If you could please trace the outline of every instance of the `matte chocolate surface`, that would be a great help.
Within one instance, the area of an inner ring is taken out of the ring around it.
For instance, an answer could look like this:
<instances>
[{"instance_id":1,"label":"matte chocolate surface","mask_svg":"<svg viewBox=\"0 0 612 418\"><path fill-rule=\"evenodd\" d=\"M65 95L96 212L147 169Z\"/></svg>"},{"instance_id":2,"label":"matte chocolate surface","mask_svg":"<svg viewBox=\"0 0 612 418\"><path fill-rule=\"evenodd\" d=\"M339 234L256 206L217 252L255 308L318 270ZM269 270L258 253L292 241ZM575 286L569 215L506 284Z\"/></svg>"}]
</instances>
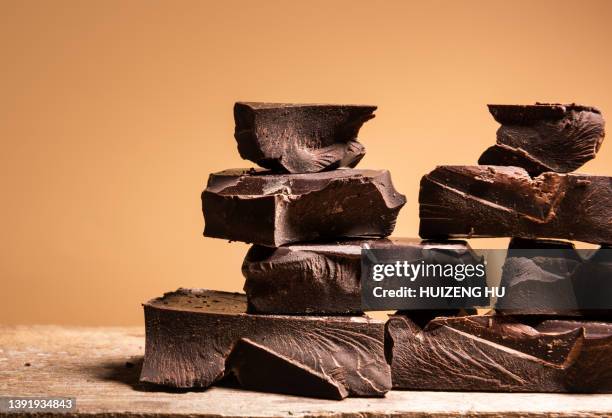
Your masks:
<instances>
[{"instance_id":1,"label":"matte chocolate surface","mask_svg":"<svg viewBox=\"0 0 612 418\"><path fill-rule=\"evenodd\" d=\"M348 391L342 383L343 377L338 368L338 376L328 376L306 366L300 362L281 355L263 345L254 342L243 337L236 345L227 361L229 370L237 379L243 388L267 392L282 393L300 395L305 393L312 397L340 400L348 396Z\"/></svg>"},{"instance_id":2,"label":"matte chocolate surface","mask_svg":"<svg viewBox=\"0 0 612 418\"><path fill-rule=\"evenodd\" d=\"M505 287L506 295L496 304L496 308L504 313L527 315L539 314L552 315L580 315L578 308L579 302L576 297L572 276L574 272L584 261L571 242L548 240L534 240L515 238L510 241L508 254L502 269L502 276L500 285Z\"/></svg>"},{"instance_id":3,"label":"matte chocolate surface","mask_svg":"<svg viewBox=\"0 0 612 418\"><path fill-rule=\"evenodd\" d=\"M276 247L289 243L319 240L331 240L346 237L366 238L389 236L394 229L397 215L405 202L405 197L394 189L389 172L385 170L342 169L321 173L281 175L259 170L228 170L210 175L206 190L202 194L202 200L205 223L204 236L234 240Z\"/></svg>"},{"instance_id":4,"label":"matte chocolate surface","mask_svg":"<svg viewBox=\"0 0 612 418\"><path fill-rule=\"evenodd\" d=\"M276 248L253 246L247 253L242 268L242 272L246 279L244 289L247 295L250 312L279 314L284 313L288 314L329 313L337 314L358 313L362 312L361 289L361 248L380 249L398 249L411 261L426 260L435 256L434 248L456 262L463 260L474 262L474 257L470 252L470 247L463 241L451 241L439 243L407 238L391 238L389 239L344 241L332 243L297 244Z\"/></svg>"},{"instance_id":5,"label":"matte chocolate surface","mask_svg":"<svg viewBox=\"0 0 612 418\"><path fill-rule=\"evenodd\" d=\"M399 389L457 391L544 392L591 392L610 393L612 389L612 324L600 322L556 320L546 320L532 326L524 324L510 317L493 316L440 317L431 321L422 329L406 315L395 315L387 322L387 350L392 372L393 387Z\"/></svg>"},{"instance_id":6,"label":"matte chocolate surface","mask_svg":"<svg viewBox=\"0 0 612 418\"><path fill-rule=\"evenodd\" d=\"M419 199L420 207L420 236L424 238L465 237L494 237L555 238L584 241L600 244L612 242L612 177L572 174L545 173L532 179L524 169L515 167L481 166L440 166L421 179Z\"/></svg>"},{"instance_id":7,"label":"matte chocolate surface","mask_svg":"<svg viewBox=\"0 0 612 418\"><path fill-rule=\"evenodd\" d=\"M244 386L251 389L276 391L338 399L348 395L380 397L391 388L390 371L384 356L384 322L360 316L297 316L257 315L246 314L246 297L241 294L195 289L181 289L145 303L146 340L145 357L140 381L180 388L206 388L232 372ZM275 371L286 376L273 381Z\"/></svg>"},{"instance_id":8,"label":"matte chocolate surface","mask_svg":"<svg viewBox=\"0 0 612 418\"><path fill-rule=\"evenodd\" d=\"M239 102L234 105L235 133L239 152L242 158L250 160L263 167L277 171L295 173L303 173L318 172L343 167L355 167L365 154L365 148L357 140L358 131L364 123L375 116L376 106L349 105L298 104L253 103Z\"/></svg>"},{"instance_id":9,"label":"matte chocolate surface","mask_svg":"<svg viewBox=\"0 0 612 418\"><path fill-rule=\"evenodd\" d=\"M591 256L578 266L572 275L572 280L575 292L583 315L594 315L599 316L612 317L612 246L604 245Z\"/></svg>"},{"instance_id":10,"label":"matte chocolate surface","mask_svg":"<svg viewBox=\"0 0 612 418\"><path fill-rule=\"evenodd\" d=\"M481 156L478 163L484 165L517 166L524 168L533 176L549 171L564 173L574 171L596 156L605 135L604 119L597 108L571 104L567 105L553 104L537 104L535 105L489 105L489 111L502 126L497 130L497 144L487 149Z\"/></svg>"},{"instance_id":11,"label":"matte chocolate surface","mask_svg":"<svg viewBox=\"0 0 612 418\"><path fill-rule=\"evenodd\" d=\"M589 255L586 250L576 250L572 243L552 240L531 240L515 238L511 241L507 257L503 267L501 285L506 287L506 296L496 304L496 309L503 313L521 315L541 315L609 317L612 312L612 249L603 247Z\"/></svg>"}]
</instances>

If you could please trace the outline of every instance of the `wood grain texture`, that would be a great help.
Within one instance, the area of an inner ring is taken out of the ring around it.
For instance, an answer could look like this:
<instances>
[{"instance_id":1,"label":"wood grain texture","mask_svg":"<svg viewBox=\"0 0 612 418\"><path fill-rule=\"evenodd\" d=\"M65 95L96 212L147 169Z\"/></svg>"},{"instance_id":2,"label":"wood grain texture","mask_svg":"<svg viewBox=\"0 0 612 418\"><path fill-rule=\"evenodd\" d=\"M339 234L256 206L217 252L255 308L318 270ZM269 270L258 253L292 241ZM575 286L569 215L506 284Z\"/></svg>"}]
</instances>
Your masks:
<instances>
[{"instance_id":1,"label":"wood grain texture","mask_svg":"<svg viewBox=\"0 0 612 418\"><path fill-rule=\"evenodd\" d=\"M575 416L592 417L612 414L612 395L515 394L501 393L422 392L392 391L383 399L350 398L337 402L283 395L265 394L228 388L213 388L203 392L155 392L137 382L144 349L144 329L140 327L118 328L89 328L44 326L0 327L0 396L75 396L77 400L77 411L64 417L80 416L95 417L309 417L317 416L334 417L416 417L425 415L443 417L458 415L485 417L540 417L547 416L566 417ZM125 367L129 361L134 367Z\"/></svg>"}]
</instances>

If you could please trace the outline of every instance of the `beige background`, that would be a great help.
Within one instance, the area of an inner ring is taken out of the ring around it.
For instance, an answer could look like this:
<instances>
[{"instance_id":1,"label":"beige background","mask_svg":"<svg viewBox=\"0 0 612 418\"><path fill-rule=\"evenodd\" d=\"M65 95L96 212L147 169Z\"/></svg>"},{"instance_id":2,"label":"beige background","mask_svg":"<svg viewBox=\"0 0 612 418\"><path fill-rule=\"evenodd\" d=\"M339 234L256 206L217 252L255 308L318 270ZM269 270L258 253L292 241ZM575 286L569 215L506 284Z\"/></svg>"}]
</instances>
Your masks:
<instances>
[{"instance_id":1,"label":"beige background","mask_svg":"<svg viewBox=\"0 0 612 418\"><path fill-rule=\"evenodd\" d=\"M140 302L183 285L235 290L242 288L240 265L247 245L203 238L199 195L209 172L252 164L239 159L233 137L232 105L235 100L368 103L379 105L377 117L363 128L361 138L369 151L361 166L390 169L397 188L409 198L395 230L398 236L414 236L417 231L417 190L419 178L437 164L474 164L482 150L494 142L496 125L484 106L489 102L575 101L600 107L605 114L612 114L612 2L606 1L284 1L0 1L0 95L0 165L2 238L0 242L0 323L141 324ZM612 174L612 146L605 141L598 158L581 169L586 173Z\"/></svg>"}]
</instances>

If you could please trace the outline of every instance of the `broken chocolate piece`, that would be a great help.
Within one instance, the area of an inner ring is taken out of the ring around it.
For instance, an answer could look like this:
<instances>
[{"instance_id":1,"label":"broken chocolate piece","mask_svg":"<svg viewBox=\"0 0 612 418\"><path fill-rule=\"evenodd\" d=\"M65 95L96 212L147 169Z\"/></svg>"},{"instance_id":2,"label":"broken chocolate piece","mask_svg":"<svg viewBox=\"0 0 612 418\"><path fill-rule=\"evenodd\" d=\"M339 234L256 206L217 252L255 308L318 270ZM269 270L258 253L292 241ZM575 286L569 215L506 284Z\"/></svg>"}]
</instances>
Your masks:
<instances>
[{"instance_id":1,"label":"broken chocolate piece","mask_svg":"<svg viewBox=\"0 0 612 418\"><path fill-rule=\"evenodd\" d=\"M392 238L388 239L343 241L332 243L295 244L276 248L253 246L248 252L243 263L242 272L246 279L244 288L246 292L249 306L249 312L275 314L336 314L359 313L363 311L361 291L361 251L365 248L372 250L380 249L397 251L405 259L415 263L421 260L428 262L440 261L444 257L443 263L475 263L477 259L465 241L450 241L439 243L406 238ZM486 277L477 282L468 280L473 285L486 286ZM433 285L441 285L439 279L435 279ZM407 300L403 302L417 304L416 300ZM398 288L405 283L398 283Z\"/></svg>"},{"instance_id":2,"label":"broken chocolate piece","mask_svg":"<svg viewBox=\"0 0 612 418\"><path fill-rule=\"evenodd\" d=\"M572 276L573 286L583 315L592 315L598 317L608 317L612 316L612 247L608 246L602 246L576 268Z\"/></svg>"},{"instance_id":3,"label":"broken chocolate piece","mask_svg":"<svg viewBox=\"0 0 612 418\"><path fill-rule=\"evenodd\" d=\"M502 124L497 133L497 144L486 150L477 162L482 165L517 166L526 169L532 177L548 171L564 173L574 171L596 156L605 135L604 121L600 111L596 108L577 105L543 104L530 105L489 105L489 110L497 122Z\"/></svg>"},{"instance_id":4,"label":"broken chocolate piece","mask_svg":"<svg viewBox=\"0 0 612 418\"><path fill-rule=\"evenodd\" d=\"M287 243L348 237L382 237L392 234L398 213L405 202L405 197L394 189L389 172L385 170L370 170L342 169L322 173L277 175L266 171L248 170L229 170L210 175L206 190L202 194L202 200L205 223L204 236L234 240L276 247Z\"/></svg>"},{"instance_id":5,"label":"broken chocolate piece","mask_svg":"<svg viewBox=\"0 0 612 418\"><path fill-rule=\"evenodd\" d=\"M324 387L315 382L323 375L330 385L339 387L338 391L332 391L333 397L348 395L381 397L391 388L390 371L384 356L384 322L361 316L288 316L246 314L246 295L233 293L193 289L180 289L145 304L146 340L145 357L140 381L180 388L207 387L218 381L233 369L251 389L260 381L262 390L275 388L264 375L268 363L253 363L248 360L263 356L276 358L275 365L284 362L293 375L305 377L302 395L311 395L306 390L313 390L313 397L329 392L329 386ZM240 346L228 363L228 358L241 339L249 339L251 347ZM261 381L252 376L258 366L261 370ZM292 388L300 388L303 382L292 382Z\"/></svg>"},{"instance_id":6,"label":"broken chocolate piece","mask_svg":"<svg viewBox=\"0 0 612 418\"><path fill-rule=\"evenodd\" d=\"M612 177L572 174L545 173L532 179L524 169L515 167L483 166L440 166L422 178L419 197L420 209L420 236L424 238L463 237L494 237L555 238L584 241L600 244L612 243L612 213L610 203L612 199Z\"/></svg>"},{"instance_id":7,"label":"broken chocolate piece","mask_svg":"<svg viewBox=\"0 0 612 418\"><path fill-rule=\"evenodd\" d=\"M235 133L239 152L242 158L250 160L263 167L277 171L293 173L309 173L345 167L355 167L365 154L365 148L357 140L358 131L364 123L375 116L376 106L351 105L250 103L239 102L234 105Z\"/></svg>"},{"instance_id":8,"label":"broken chocolate piece","mask_svg":"<svg viewBox=\"0 0 612 418\"><path fill-rule=\"evenodd\" d=\"M612 249L603 247L591 254L589 250L575 250L573 243L550 240L532 240L515 238L511 241L507 257L503 267L501 284L506 290L505 296L497 301L496 308L500 313L518 315L590 316L600 318L609 315L612 311L612 279Z\"/></svg>"},{"instance_id":9,"label":"broken chocolate piece","mask_svg":"<svg viewBox=\"0 0 612 418\"><path fill-rule=\"evenodd\" d=\"M496 309L505 314L528 315L561 315L566 316L580 315L578 308L578 303L574 290L573 273L583 261L572 243L568 242L551 240L534 240L515 238L510 241L508 253L502 269L502 276L500 285L505 287L505 296L497 301Z\"/></svg>"},{"instance_id":10,"label":"broken chocolate piece","mask_svg":"<svg viewBox=\"0 0 612 418\"><path fill-rule=\"evenodd\" d=\"M604 322L569 320L546 320L537 327L540 333L563 333L581 327L584 331L584 339L579 351L572 353L575 357L573 362L567 369L564 383L568 392L601 393L612 393L612 323Z\"/></svg>"},{"instance_id":11,"label":"broken chocolate piece","mask_svg":"<svg viewBox=\"0 0 612 418\"><path fill-rule=\"evenodd\" d=\"M334 313L344 314L349 313L361 313L360 277L361 273L361 251L362 245L360 241L349 241L327 244L296 244L273 248L256 245L249 249L242 266L242 272L246 279L244 287L247 296L249 312L256 313L291 314ZM366 240L362 243L367 244L371 240Z\"/></svg>"},{"instance_id":12,"label":"broken chocolate piece","mask_svg":"<svg viewBox=\"0 0 612 418\"><path fill-rule=\"evenodd\" d=\"M386 331L388 356L391 364L393 387L400 389L427 390L518 392L589 392L610 393L612 389L612 325L587 321L563 321L549 320L532 327L506 316L473 316L436 318L422 329L406 315L393 315L388 321Z\"/></svg>"},{"instance_id":13,"label":"broken chocolate piece","mask_svg":"<svg viewBox=\"0 0 612 418\"><path fill-rule=\"evenodd\" d=\"M237 379L241 386L247 389L269 392L299 395L307 394L312 397L342 400L349 395L343 383L343 375L329 377L299 362L283 356L264 346L243 337L236 345L227 361L228 369ZM340 374L342 369L337 369Z\"/></svg>"}]
</instances>

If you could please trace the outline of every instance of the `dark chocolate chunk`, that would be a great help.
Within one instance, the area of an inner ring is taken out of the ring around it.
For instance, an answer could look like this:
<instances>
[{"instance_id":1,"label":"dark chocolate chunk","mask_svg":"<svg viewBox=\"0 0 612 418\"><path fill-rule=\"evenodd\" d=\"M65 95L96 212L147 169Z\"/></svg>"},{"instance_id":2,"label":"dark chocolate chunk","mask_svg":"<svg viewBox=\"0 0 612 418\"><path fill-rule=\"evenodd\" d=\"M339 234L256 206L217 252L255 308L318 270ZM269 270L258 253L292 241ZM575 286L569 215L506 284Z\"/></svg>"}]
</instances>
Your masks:
<instances>
[{"instance_id":1,"label":"dark chocolate chunk","mask_svg":"<svg viewBox=\"0 0 612 418\"><path fill-rule=\"evenodd\" d=\"M388 356L391 364L393 387L400 389L425 390L524 392L597 392L610 393L612 389L612 324L586 321L565 321L549 320L532 326L524 324L511 317L499 316L472 316L435 318L422 329L406 315L393 315L388 322L386 330Z\"/></svg>"},{"instance_id":2,"label":"dark chocolate chunk","mask_svg":"<svg viewBox=\"0 0 612 418\"><path fill-rule=\"evenodd\" d=\"M247 296L249 312L258 313L288 314L335 313L361 313L360 277L361 273L361 241L348 241L328 244L296 244L273 248L256 245L249 249L242 266L242 272L246 279L244 287ZM371 242L367 240L362 243Z\"/></svg>"},{"instance_id":3,"label":"dark chocolate chunk","mask_svg":"<svg viewBox=\"0 0 612 418\"><path fill-rule=\"evenodd\" d=\"M551 240L534 240L515 238L510 241L508 253L502 269L502 276L500 285L505 287L505 296L497 301L496 309L506 314L529 315L559 315L563 316L580 315L572 277L574 272L583 261L572 243L568 242Z\"/></svg>"},{"instance_id":4,"label":"dark chocolate chunk","mask_svg":"<svg viewBox=\"0 0 612 418\"><path fill-rule=\"evenodd\" d=\"M582 345L571 353L571 364L567 366L564 384L568 392L612 393L612 323L608 322L569 320L546 320L537 327L540 333L555 333L559 334L580 328L584 330L584 335Z\"/></svg>"},{"instance_id":5,"label":"dark chocolate chunk","mask_svg":"<svg viewBox=\"0 0 612 418\"><path fill-rule=\"evenodd\" d=\"M363 248L392 250L401 252L402 257L415 263L420 260L431 261L435 257L447 256L446 263L476 262L475 256L471 252L470 247L463 241L450 241L439 243L406 238L346 241L331 243L296 244L275 248L254 245L247 253L242 268L242 272L246 279L244 288L246 292L249 306L249 312L276 314L320 314L327 313L336 314L361 313L363 309L361 295L361 252ZM481 285L486 286L486 280L483 279ZM440 282L436 279L436 286Z\"/></svg>"},{"instance_id":6,"label":"dark chocolate chunk","mask_svg":"<svg viewBox=\"0 0 612 418\"><path fill-rule=\"evenodd\" d=\"M599 109L572 104L568 105L552 104L537 104L533 105L489 105L489 111L502 126L497 130L497 144L487 149L481 156L478 163L484 165L517 166L526 169L532 177L548 171L564 173L574 171L596 156L605 135L604 120Z\"/></svg>"},{"instance_id":7,"label":"dark chocolate chunk","mask_svg":"<svg viewBox=\"0 0 612 418\"><path fill-rule=\"evenodd\" d=\"M203 290L181 289L145 303L146 342L145 357L140 381L180 388L206 388L234 371L240 381L251 389L276 390L279 386L269 381L271 365L304 381L293 381L287 389L305 396L321 396L328 394L333 398L349 395L380 397L391 388L390 371L384 356L384 322L361 316L299 316L253 315L246 313L246 296L241 294ZM242 338L250 340L240 344L236 352L229 356ZM268 358L271 362L259 362L262 357ZM254 376L259 370L260 376Z\"/></svg>"},{"instance_id":8,"label":"dark chocolate chunk","mask_svg":"<svg viewBox=\"0 0 612 418\"><path fill-rule=\"evenodd\" d=\"M308 173L334 169L342 167L355 167L365 154L365 148L357 140L358 131L364 123L374 117L375 106L351 105L248 103L237 102L234 107L235 133L239 152L242 158L250 160L263 167L277 171L293 173Z\"/></svg>"},{"instance_id":9,"label":"dark chocolate chunk","mask_svg":"<svg viewBox=\"0 0 612 418\"><path fill-rule=\"evenodd\" d=\"M337 375L329 377L322 373L310 368L302 363L281 355L263 345L258 344L243 337L236 345L227 361L229 371L236 377L240 385L247 389L269 392L302 395L307 394L312 397L341 400L349 395L343 383L342 369L337 369Z\"/></svg>"},{"instance_id":10,"label":"dark chocolate chunk","mask_svg":"<svg viewBox=\"0 0 612 418\"><path fill-rule=\"evenodd\" d=\"M580 264L572 274L572 280L576 296L579 302L579 306L583 315L590 315L598 317L610 317L612 314L612 248L609 246L603 246Z\"/></svg>"},{"instance_id":11,"label":"dark chocolate chunk","mask_svg":"<svg viewBox=\"0 0 612 418\"><path fill-rule=\"evenodd\" d=\"M612 313L612 263L612 250L604 246L589 256L588 250L575 250L573 243L550 240L532 240L515 238L511 241L507 257L503 267L501 284L506 290L505 296L497 301L496 308L500 313L518 315L585 316L602 318Z\"/></svg>"},{"instance_id":12,"label":"dark chocolate chunk","mask_svg":"<svg viewBox=\"0 0 612 418\"><path fill-rule=\"evenodd\" d=\"M405 197L394 189L389 172L385 170L370 170L342 169L320 173L279 175L257 170L229 170L210 175L206 190L202 194L202 200L205 223L204 236L234 240L276 247L288 243L317 240L327 240L348 237L382 237L392 234L398 213L405 202Z\"/></svg>"},{"instance_id":13,"label":"dark chocolate chunk","mask_svg":"<svg viewBox=\"0 0 612 418\"><path fill-rule=\"evenodd\" d=\"M463 237L492 237L555 238L584 241L600 244L612 243L612 177L572 174L545 173L532 179L524 169L515 167L481 166L440 166L421 179L419 199L420 207L420 236L424 238Z\"/></svg>"}]
</instances>

